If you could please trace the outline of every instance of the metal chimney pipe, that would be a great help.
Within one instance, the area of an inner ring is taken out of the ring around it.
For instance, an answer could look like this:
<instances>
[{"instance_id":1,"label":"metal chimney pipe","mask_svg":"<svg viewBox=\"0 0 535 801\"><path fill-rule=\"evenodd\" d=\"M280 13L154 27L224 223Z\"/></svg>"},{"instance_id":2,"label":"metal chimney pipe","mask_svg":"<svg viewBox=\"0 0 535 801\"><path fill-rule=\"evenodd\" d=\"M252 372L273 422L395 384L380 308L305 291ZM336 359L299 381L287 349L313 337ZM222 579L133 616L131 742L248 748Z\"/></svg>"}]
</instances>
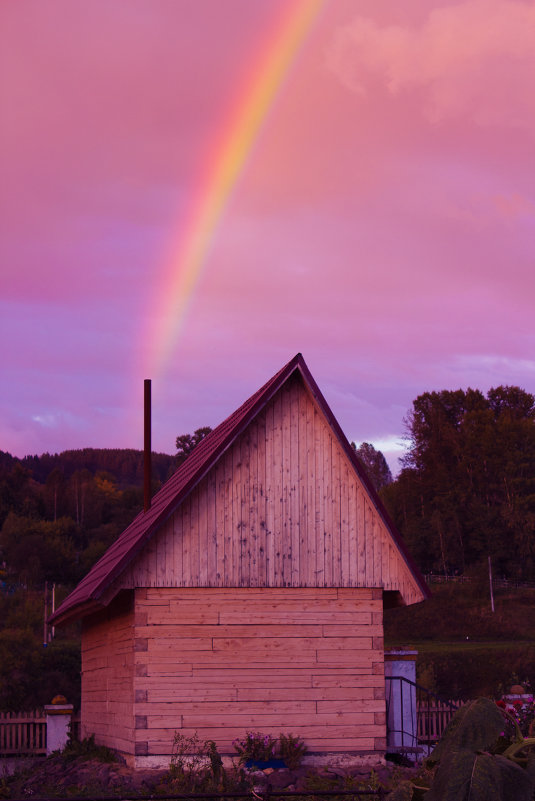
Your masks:
<instances>
[{"instance_id":1,"label":"metal chimney pipe","mask_svg":"<svg viewBox=\"0 0 535 801\"><path fill-rule=\"evenodd\" d=\"M145 379L144 382L144 511L147 512L151 506L151 379Z\"/></svg>"}]
</instances>

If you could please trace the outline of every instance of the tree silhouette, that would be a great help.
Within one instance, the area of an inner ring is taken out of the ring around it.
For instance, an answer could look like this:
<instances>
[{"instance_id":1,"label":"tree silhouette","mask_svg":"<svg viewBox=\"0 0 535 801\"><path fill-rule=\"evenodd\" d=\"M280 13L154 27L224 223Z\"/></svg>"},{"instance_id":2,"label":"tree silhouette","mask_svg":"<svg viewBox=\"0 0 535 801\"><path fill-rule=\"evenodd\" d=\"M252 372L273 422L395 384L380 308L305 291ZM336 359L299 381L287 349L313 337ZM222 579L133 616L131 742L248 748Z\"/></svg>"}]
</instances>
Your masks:
<instances>
[{"instance_id":1,"label":"tree silhouette","mask_svg":"<svg viewBox=\"0 0 535 801\"><path fill-rule=\"evenodd\" d=\"M213 430L209 427L203 427L194 431L194 434L186 434L177 436L176 441L177 454L176 455L177 465L181 465L194 449L200 441Z\"/></svg>"}]
</instances>

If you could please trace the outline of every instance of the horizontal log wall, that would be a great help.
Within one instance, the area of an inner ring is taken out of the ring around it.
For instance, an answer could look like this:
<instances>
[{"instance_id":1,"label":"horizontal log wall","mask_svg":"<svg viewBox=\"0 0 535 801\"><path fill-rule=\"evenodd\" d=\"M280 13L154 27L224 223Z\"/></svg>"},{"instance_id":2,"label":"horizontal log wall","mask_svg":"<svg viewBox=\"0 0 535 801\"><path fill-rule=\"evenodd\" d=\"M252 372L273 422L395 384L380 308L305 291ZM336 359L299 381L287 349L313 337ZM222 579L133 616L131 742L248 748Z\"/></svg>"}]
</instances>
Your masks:
<instances>
[{"instance_id":1,"label":"horizontal log wall","mask_svg":"<svg viewBox=\"0 0 535 801\"><path fill-rule=\"evenodd\" d=\"M139 757L170 754L174 734L196 735L202 740L213 739L222 753L233 754L232 740L251 729L276 736L283 732L302 736L311 752L384 752L386 740L382 608L382 590L370 589L145 589L136 591L135 664L135 752Z\"/></svg>"},{"instance_id":2,"label":"horizontal log wall","mask_svg":"<svg viewBox=\"0 0 535 801\"><path fill-rule=\"evenodd\" d=\"M133 686L134 664L134 595L131 591L120 594L110 605L105 612L85 618L83 623L82 644L82 709L81 738L94 734L97 743L127 753L134 753L134 690Z\"/></svg>"},{"instance_id":3,"label":"horizontal log wall","mask_svg":"<svg viewBox=\"0 0 535 801\"><path fill-rule=\"evenodd\" d=\"M406 603L418 602L423 596L386 526L323 414L319 410L298 375L286 384L156 534L116 586L125 587L374 587L400 591Z\"/></svg>"}]
</instances>

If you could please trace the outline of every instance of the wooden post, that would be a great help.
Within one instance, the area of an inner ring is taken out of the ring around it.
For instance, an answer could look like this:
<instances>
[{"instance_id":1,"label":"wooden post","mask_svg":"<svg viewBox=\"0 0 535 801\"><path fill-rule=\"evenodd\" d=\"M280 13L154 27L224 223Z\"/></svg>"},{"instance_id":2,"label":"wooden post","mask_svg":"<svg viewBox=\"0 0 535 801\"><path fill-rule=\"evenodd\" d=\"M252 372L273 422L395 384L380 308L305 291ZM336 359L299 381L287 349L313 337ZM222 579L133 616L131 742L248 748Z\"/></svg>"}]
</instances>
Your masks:
<instances>
[{"instance_id":1,"label":"wooden post","mask_svg":"<svg viewBox=\"0 0 535 801\"><path fill-rule=\"evenodd\" d=\"M151 379L145 379L144 382L144 511L147 512L151 506Z\"/></svg>"},{"instance_id":2,"label":"wooden post","mask_svg":"<svg viewBox=\"0 0 535 801\"><path fill-rule=\"evenodd\" d=\"M48 644L48 628L47 624L48 612L48 584L45 580L44 595L44 614L43 637L43 645L45 648Z\"/></svg>"},{"instance_id":3,"label":"wooden post","mask_svg":"<svg viewBox=\"0 0 535 801\"><path fill-rule=\"evenodd\" d=\"M491 559L490 554L488 557L489 579L490 592L491 604L491 608L493 613L495 612L493 592L492 576Z\"/></svg>"},{"instance_id":4,"label":"wooden post","mask_svg":"<svg viewBox=\"0 0 535 801\"><path fill-rule=\"evenodd\" d=\"M52 588L52 605L51 614L53 615L55 611L55 593L56 585L57 584L53 583ZM55 627L51 625L49 635L49 639L51 642L53 638L54 640L55 634Z\"/></svg>"}]
</instances>

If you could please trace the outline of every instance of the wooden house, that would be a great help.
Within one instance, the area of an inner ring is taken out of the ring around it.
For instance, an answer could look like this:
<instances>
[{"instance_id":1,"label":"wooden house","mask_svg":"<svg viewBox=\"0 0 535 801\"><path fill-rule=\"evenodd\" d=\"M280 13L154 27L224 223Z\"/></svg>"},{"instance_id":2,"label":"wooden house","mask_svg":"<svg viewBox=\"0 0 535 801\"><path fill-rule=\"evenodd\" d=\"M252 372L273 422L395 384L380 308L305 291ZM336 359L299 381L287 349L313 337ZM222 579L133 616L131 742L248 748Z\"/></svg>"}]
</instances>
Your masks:
<instances>
[{"instance_id":1,"label":"wooden house","mask_svg":"<svg viewBox=\"0 0 535 801\"><path fill-rule=\"evenodd\" d=\"M141 512L58 609L52 620L56 625L82 617L82 734L123 753L131 765L144 766L169 763L174 732L214 740L222 754L233 754L232 740L249 730L300 735L318 761L343 753L360 759L384 753L386 741L383 630L384 606L416 603L427 597L427 589L300 353L205 438L154 497L149 511Z\"/></svg>"}]
</instances>

